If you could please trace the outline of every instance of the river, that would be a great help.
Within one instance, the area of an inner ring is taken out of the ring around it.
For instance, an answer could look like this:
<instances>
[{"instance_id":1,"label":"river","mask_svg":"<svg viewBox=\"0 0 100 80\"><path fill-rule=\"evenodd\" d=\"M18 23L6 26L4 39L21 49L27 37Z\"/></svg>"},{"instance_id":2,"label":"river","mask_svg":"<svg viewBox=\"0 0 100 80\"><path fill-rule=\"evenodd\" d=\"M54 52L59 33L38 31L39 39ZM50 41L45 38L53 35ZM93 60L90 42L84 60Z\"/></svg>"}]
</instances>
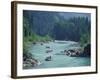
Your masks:
<instances>
[{"instance_id":1,"label":"river","mask_svg":"<svg viewBox=\"0 0 100 80\"><path fill-rule=\"evenodd\" d=\"M59 41L57 40L53 42L43 43L42 45L39 43L36 44L31 46L31 48L29 50L34 56L36 59L40 61L40 65L34 67L32 67L37 69L40 68L50 68L65 67L75 67L86 66L90 66L90 61L91 63L90 58L91 57L72 57L65 55L64 55L63 51L67 49L75 48L80 47L78 43L73 41ZM53 56L51 57L51 61L45 61L45 58L49 55ZM52 50L49 54L49 52L47 53L48 50ZM61 55L56 55L58 54L63 54Z\"/></svg>"}]
</instances>

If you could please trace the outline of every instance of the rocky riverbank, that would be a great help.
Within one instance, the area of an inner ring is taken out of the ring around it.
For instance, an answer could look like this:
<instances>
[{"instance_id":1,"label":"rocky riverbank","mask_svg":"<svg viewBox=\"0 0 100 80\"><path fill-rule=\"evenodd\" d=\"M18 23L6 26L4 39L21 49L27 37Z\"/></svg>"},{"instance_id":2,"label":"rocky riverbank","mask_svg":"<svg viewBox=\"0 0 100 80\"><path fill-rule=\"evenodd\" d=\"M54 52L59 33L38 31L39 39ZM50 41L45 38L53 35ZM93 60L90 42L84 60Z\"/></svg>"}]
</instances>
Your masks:
<instances>
[{"instance_id":1,"label":"rocky riverbank","mask_svg":"<svg viewBox=\"0 0 100 80\"><path fill-rule=\"evenodd\" d=\"M28 51L25 53L23 53L23 68L25 69L37 66L38 65L40 65L40 61L34 58L34 54L33 56L31 52L30 54Z\"/></svg>"},{"instance_id":2,"label":"rocky riverbank","mask_svg":"<svg viewBox=\"0 0 100 80\"><path fill-rule=\"evenodd\" d=\"M91 47L90 49L91 45L89 44L86 45L86 46L82 48L83 47L81 47L74 49L64 50L64 51L67 56L76 57L90 57L91 53Z\"/></svg>"}]
</instances>

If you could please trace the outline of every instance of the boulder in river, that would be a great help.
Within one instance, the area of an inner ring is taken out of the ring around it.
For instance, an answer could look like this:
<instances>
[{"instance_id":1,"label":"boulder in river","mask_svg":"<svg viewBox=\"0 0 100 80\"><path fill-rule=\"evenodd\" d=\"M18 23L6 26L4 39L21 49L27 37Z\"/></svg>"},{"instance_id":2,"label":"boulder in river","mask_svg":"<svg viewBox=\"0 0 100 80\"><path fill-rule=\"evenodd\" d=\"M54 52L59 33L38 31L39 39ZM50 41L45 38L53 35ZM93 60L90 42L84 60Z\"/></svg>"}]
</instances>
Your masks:
<instances>
[{"instance_id":1,"label":"boulder in river","mask_svg":"<svg viewBox=\"0 0 100 80\"><path fill-rule=\"evenodd\" d=\"M50 46L46 46L46 48L50 48Z\"/></svg>"},{"instance_id":2,"label":"boulder in river","mask_svg":"<svg viewBox=\"0 0 100 80\"><path fill-rule=\"evenodd\" d=\"M75 57L90 57L91 55L91 46L92 45L88 44L82 49L83 48L77 49L70 49L66 51L66 55L68 56Z\"/></svg>"},{"instance_id":3,"label":"boulder in river","mask_svg":"<svg viewBox=\"0 0 100 80\"><path fill-rule=\"evenodd\" d=\"M43 45L43 43L40 44Z\"/></svg>"},{"instance_id":4,"label":"boulder in river","mask_svg":"<svg viewBox=\"0 0 100 80\"><path fill-rule=\"evenodd\" d=\"M45 61L51 61L51 56L47 57L46 56Z\"/></svg>"},{"instance_id":5,"label":"boulder in river","mask_svg":"<svg viewBox=\"0 0 100 80\"><path fill-rule=\"evenodd\" d=\"M35 43L37 42L33 42L33 45L37 44Z\"/></svg>"},{"instance_id":6,"label":"boulder in river","mask_svg":"<svg viewBox=\"0 0 100 80\"><path fill-rule=\"evenodd\" d=\"M54 50L47 50L46 53L49 53L53 51Z\"/></svg>"},{"instance_id":7,"label":"boulder in river","mask_svg":"<svg viewBox=\"0 0 100 80\"><path fill-rule=\"evenodd\" d=\"M80 56L81 52L82 54L82 49L80 48L76 48L78 49L72 49L66 50L64 51L67 56L76 57Z\"/></svg>"}]
</instances>

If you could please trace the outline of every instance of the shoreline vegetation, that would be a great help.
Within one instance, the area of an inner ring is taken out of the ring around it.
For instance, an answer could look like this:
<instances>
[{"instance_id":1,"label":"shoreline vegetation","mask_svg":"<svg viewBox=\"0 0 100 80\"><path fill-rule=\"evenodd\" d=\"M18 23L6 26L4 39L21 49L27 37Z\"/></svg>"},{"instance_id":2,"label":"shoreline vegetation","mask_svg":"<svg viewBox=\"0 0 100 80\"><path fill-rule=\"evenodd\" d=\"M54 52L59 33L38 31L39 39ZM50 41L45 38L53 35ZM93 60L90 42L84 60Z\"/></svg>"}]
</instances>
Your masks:
<instances>
[{"instance_id":1,"label":"shoreline vegetation","mask_svg":"<svg viewBox=\"0 0 100 80\"><path fill-rule=\"evenodd\" d=\"M75 49L70 49L68 50L66 49L63 51L65 56L74 57L90 57L91 55L91 44L90 39L91 37L90 33L91 28L90 15L89 17L85 16L81 16L79 15L83 15L82 13L71 13L71 14L80 16L78 16L75 16L67 18L67 16L71 15L68 13L58 12L60 13L54 12L50 12L34 11L30 11L24 10L23 13L23 68L32 67L36 66L40 64L41 64L39 60L35 59L35 58L33 54L29 52L29 47L30 49L31 45L35 45L39 43L42 46L44 43L55 42L55 40L66 41L71 41L78 42L80 46L79 48ZM85 15L87 13L83 14ZM88 13L87 15L89 15ZM72 46L74 46L73 44ZM57 55L59 55L58 53ZM47 58L46 60L48 60Z\"/></svg>"}]
</instances>

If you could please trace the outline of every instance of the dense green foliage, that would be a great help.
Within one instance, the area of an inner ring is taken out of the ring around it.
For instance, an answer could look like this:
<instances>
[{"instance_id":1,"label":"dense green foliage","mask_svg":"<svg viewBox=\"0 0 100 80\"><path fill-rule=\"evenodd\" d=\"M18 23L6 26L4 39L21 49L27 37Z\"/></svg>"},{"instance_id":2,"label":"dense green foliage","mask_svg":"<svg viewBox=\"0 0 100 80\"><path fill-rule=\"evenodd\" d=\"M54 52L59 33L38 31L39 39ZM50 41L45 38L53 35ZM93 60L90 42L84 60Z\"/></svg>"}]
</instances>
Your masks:
<instances>
[{"instance_id":1,"label":"dense green foliage","mask_svg":"<svg viewBox=\"0 0 100 80\"><path fill-rule=\"evenodd\" d=\"M32 31L32 29L29 24L29 22L24 16L23 18L23 49L24 53L28 53L28 49L31 44L33 43L40 42L44 42L52 40L51 39L51 37L47 35L43 36L38 35Z\"/></svg>"},{"instance_id":2,"label":"dense green foliage","mask_svg":"<svg viewBox=\"0 0 100 80\"><path fill-rule=\"evenodd\" d=\"M79 43L80 41L80 45L84 47L85 46L88 44L90 44L90 34L89 33L85 33L81 35L80 39Z\"/></svg>"},{"instance_id":3,"label":"dense green foliage","mask_svg":"<svg viewBox=\"0 0 100 80\"><path fill-rule=\"evenodd\" d=\"M80 42L81 46L85 46L83 45L90 43L90 33L91 27L90 23L90 18L85 16L77 16L71 17L66 19L58 13L55 12L55 13L38 11L24 11L23 16L24 16L23 19L23 35L24 45L28 45L29 43L38 42L44 42L49 41L54 39L55 40L68 40ZM67 14L66 16L68 16Z\"/></svg>"},{"instance_id":4,"label":"dense green foliage","mask_svg":"<svg viewBox=\"0 0 100 80\"><path fill-rule=\"evenodd\" d=\"M66 20L62 22L63 21L59 21L59 22L55 24L53 31L53 37L58 40L70 40L80 42L81 46L84 46L84 44L90 43L90 22L87 17L76 17L72 18L68 20Z\"/></svg>"}]
</instances>

